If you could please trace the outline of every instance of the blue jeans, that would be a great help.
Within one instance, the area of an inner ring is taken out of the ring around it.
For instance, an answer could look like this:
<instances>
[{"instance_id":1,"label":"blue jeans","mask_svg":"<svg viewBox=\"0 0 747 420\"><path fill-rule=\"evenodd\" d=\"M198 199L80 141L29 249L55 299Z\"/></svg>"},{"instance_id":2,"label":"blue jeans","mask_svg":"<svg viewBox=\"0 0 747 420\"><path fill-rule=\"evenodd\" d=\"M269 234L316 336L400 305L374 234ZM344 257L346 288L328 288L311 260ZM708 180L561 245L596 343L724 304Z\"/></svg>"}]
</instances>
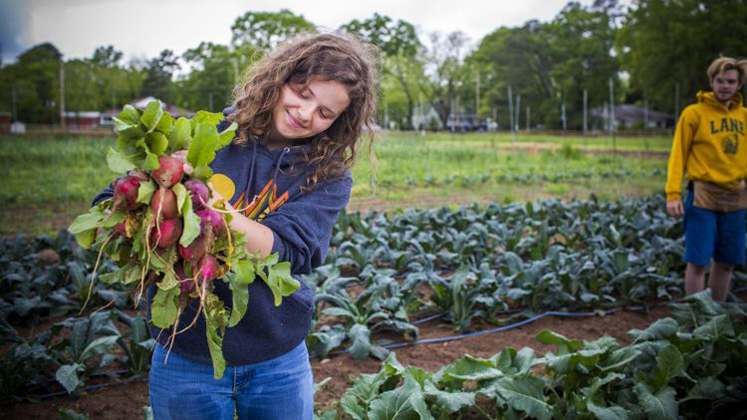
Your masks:
<instances>
[{"instance_id":1,"label":"blue jeans","mask_svg":"<svg viewBox=\"0 0 747 420\"><path fill-rule=\"evenodd\" d=\"M299 346L282 356L260 363L237 366L227 366L222 379L213 379L213 366L192 361L171 352L166 363L164 361L167 351L163 346L157 345L153 354L149 380L150 400L155 420L186 419L233 420L235 411L239 419L313 419L313 378L306 345L303 341Z\"/></svg>"}]
</instances>

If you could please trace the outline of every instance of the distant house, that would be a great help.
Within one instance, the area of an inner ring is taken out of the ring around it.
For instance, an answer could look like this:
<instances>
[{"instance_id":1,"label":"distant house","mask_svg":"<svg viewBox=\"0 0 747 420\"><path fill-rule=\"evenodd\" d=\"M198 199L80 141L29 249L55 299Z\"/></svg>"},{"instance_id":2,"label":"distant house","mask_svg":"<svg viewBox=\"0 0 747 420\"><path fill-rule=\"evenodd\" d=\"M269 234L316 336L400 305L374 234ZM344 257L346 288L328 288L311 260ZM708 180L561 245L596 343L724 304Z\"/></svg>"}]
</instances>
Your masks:
<instances>
[{"instance_id":1,"label":"distant house","mask_svg":"<svg viewBox=\"0 0 747 420\"><path fill-rule=\"evenodd\" d=\"M163 110L169 113L174 119L181 117L191 118L197 114L192 111L162 102L162 106ZM112 118L117 116L123 109L119 108L117 109L110 109L102 112L99 124L106 126L113 126L114 124ZM147 97L139 98L130 102L130 105L142 110L147 106L147 104L158 99L151 96Z\"/></svg>"},{"instance_id":2,"label":"distant house","mask_svg":"<svg viewBox=\"0 0 747 420\"><path fill-rule=\"evenodd\" d=\"M96 111L85 111L81 112L64 112L65 124L68 128L83 129L90 129L98 126L100 121L100 113Z\"/></svg>"},{"instance_id":3,"label":"distant house","mask_svg":"<svg viewBox=\"0 0 747 420\"><path fill-rule=\"evenodd\" d=\"M619 128L663 128L675 126L674 116L663 112L651 110L639 106L627 104L615 106L614 113L615 126ZM603 107L597 107L590 110L591 115L604 121L604 125L607 126L611 115L609 108Z\"/></svg>"}]
</instances>

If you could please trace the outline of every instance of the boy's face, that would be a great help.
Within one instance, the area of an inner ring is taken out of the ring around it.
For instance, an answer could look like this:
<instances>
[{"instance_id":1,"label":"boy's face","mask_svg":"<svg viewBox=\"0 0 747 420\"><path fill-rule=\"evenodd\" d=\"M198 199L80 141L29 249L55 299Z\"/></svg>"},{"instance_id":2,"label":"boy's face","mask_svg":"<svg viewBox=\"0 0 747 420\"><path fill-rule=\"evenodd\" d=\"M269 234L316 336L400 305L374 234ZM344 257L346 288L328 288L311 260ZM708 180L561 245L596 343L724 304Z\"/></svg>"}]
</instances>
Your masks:
<instances>
[{"instance_id":1,"label":"boy's face","mask_svg":"<svg viewBox=\"0 0 747 420\"><path fill-rule=\"evenodd\" d=\"M738 70L734 69L730 69L717 74L711 81L711 85L716 99L725 104L728 104L738 91L741 86Z\"/></svg>"},{"instance_id":2,"label":"boy's face","mask_svg":"<svg viewBox=\"0 0 747 420\"><path fill-rule=\"evenodd\" d=\"M350 101L346 87L341 82L333 81L311 80L307 85L301 85L288 83L283 86L279 99L273 110L273 126L275 134L286 140L292 140L312 137L328 129L336 119L348 106Z\"/></svg>"}]
</instances>

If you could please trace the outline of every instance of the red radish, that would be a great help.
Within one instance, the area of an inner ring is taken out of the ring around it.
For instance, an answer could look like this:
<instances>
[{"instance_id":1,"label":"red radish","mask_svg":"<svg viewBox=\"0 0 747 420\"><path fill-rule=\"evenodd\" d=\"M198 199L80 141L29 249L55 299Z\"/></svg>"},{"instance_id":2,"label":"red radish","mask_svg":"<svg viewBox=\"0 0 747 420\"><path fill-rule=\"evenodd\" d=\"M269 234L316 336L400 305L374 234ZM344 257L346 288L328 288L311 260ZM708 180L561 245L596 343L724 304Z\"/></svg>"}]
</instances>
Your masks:
<instances>
[{"instance_id":1,"label":"red radish","mask_svg":"<svg viewBox=\"0 0 747 420\"><path fill-rule=\"evenodd\" d=\"M163 156L159 158L159 168L151 172L151 175L156 182L161 186L165 188L169 188L173 185L181 180L183 173L183 167L184 165L182 161L176 158L169 156Z\"/></svg>"},{"instance_id":2,"label":"red radish","mask_svg":"<svg viewBox=\"0 0 747 420\"><path fill-rule=\"evenodd\" d=\"M147 172L140 170L132 170L127 173L128 176L130 176L134 177L142 181L146 181L150 179L150 177Z\"/></svg>"},{"instance_id":3,"label":"red radish","mask_svg":"<svg viewBox=\"0 0 747 420\"><path fill-rule=\"evenodd\" d=\"M165 219L153 227L150 234L150 240L151 244L155 243L160 248L166 248L176 243L179 239L182 233L183 227L183 223L181 219L175 218L177 219Z\"/></svg>"},{"instance_id":4,"label":"red radish","mask_svg":"<svg viewBox=\"0 0 747 420\"><path fill-rule=\"evenodd\" d=\"M127 237L126 230L126 222L124 221L114 226L114 231L120 235L124 237Z\"/></svg>"},{"instance_id":5,"label":"red radish","mask_svg":"<svg viewBox=\"0 0 747 420\"><path fill-rule=\"evenodd\" d=\"M144 205L143 203L139 203L136 201L138 196L138 191L141 181L141 180L133 176L124 176L126 177L118 178L114 183L114 202L118 205L124 205L126 209L133 210Z\"/></svg>"},{"instance_id":6,"label":"red radish","mask_svg":"<svg viewBox=\"0 0 747 420\"><path fill-rule=\"evenodd\" d=\"M200 261L198 266L198 270L200 274L200 278L205 282L213 279L217 277L219 273L220 268L217 260L214 256L210 255L204 255Z\"/></svg>"},{"instance_id":7,"label":"red radish","mask_svg":"<svg viewBox=\"0 0 747 420\"><path fill-rule=\"evenodd\" d=\"M185 260L190 261L194 261L198 260L204 256L208 252L205 235L201 235L201 236L194 240L188 247L178 246L179 255Z\"/></svg>"},{"instance_id":8,"label":"red radish","mask_svg":"<svg viewBox=\"0 0 747 420\"><path fill-rule=\"evenodd\" d=\"M185 187L189 192L192 200L193 208L195 211L203 208L204 207L203 203L207 203L209 199L209 190L207 186L203 181L196 179L191 179L183 183Z\"/></svg>"},{"instance_id":9,"label":"red radish","mask_svg":"<svg viewBox=\"0 0 747 420\"><path fill-rule=\"evenodd\" d=\"M214 233L217 237L223 236L227 233L226 230L226 225L224 221L223 216L219 213L209 208L205 208L196 212L197 216L201 218L201 228L204 230L207 225L211 226Z\"/></svg>"},{"instance_id":10,"label":"red radish","mask_svg":"<svg viewBox=\"0 0 747 420\"><path fill-rule=\"evenodd\" d=\"M160 214L163 219L175 219L178 215L176 195L172 190L161 187L153 195L150 202L150 205L153 210L154 214Z\"/></svg>"}]
</instances>

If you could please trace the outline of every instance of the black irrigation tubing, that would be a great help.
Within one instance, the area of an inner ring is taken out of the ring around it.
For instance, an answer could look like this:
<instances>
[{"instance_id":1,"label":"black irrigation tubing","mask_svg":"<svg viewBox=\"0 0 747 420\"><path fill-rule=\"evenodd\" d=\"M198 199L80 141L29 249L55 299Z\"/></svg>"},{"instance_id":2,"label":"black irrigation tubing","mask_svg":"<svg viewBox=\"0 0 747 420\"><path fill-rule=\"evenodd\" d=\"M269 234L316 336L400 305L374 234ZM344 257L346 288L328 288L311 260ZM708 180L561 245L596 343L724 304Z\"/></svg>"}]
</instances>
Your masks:
<instances>
[{"instance_id":1,"label":"black irrigation tubing","mask_svg":"<svg viewBox=\"0 0 747 420\"><path fill-rule=\"evenodd\" d=\"M147 379L147 376L143 375L144 376L131 378L121 381L115 381L92 385L87 386L83 388L83 392L88 392L107 387L115 385L123 385L138 382ZM69 393L65 391L61 391L52 393L38 396L33 396L30 398L42 400L62 396L69 395Z\"/></svg>"},{"instance_id":2,"label":"black irrigation tubing","mask_svg":"<svg viewBox=\"0 0 747 420\"><path fill-rule=\"evenodd\" d=\"M535 321L544 317L549 316L587 317L597 315L597 312L569 312L549 311L529 318L525 320L504 326L482 331L455 336L451 336L398 343L382 346L384 348L389 349L409 346L419 344L423 344L443 342L459 340L469 337L495 333L519 327Z\"/></svg>"}]
</instances>

